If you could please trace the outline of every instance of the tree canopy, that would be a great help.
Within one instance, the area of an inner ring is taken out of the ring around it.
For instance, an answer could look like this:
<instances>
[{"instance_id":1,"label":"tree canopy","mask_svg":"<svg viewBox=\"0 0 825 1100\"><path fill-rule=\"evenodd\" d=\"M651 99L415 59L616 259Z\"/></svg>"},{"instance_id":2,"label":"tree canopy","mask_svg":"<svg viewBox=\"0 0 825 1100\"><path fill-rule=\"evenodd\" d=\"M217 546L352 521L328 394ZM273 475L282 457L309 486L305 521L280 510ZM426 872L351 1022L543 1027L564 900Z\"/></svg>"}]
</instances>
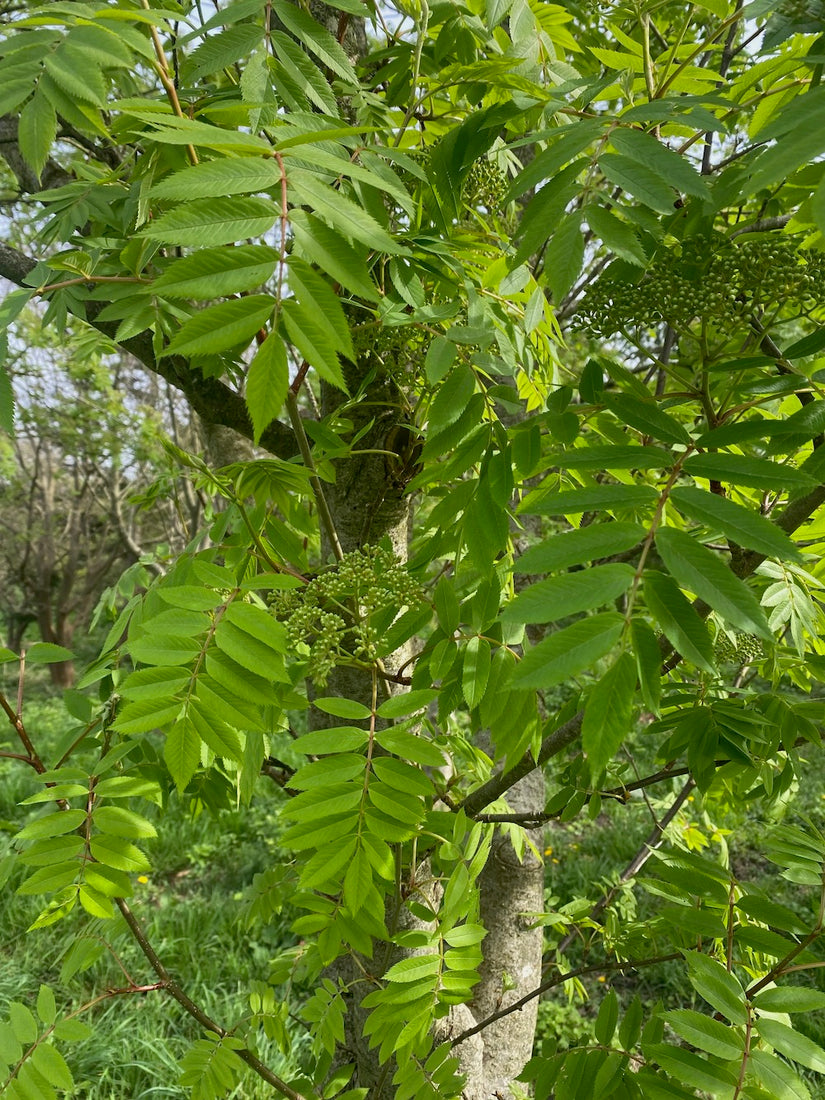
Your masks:
<instances>
[{"instance_id":1,"label":"tree canopy","mask_svg":"<svg viewBox=\"0 0 825 1100\"><path fill-rule=\"evenodd\" d=\"M789 1014L823 1008L825 994L797 982L822 934L825 839L810 823L777 825L765 853L812 901L801 918L734 874L723 846L660 846L688 796L710 807L759 802L778 818L821 735L824 456L825 104L821 2L551 4L540 0L304 4L253 2L9 2L0 11L0 150L8 242L0 246L0 276L14 285L0 306L12 360L34 323L90 337L103 364L129 356L184 395L207 429L237 433L201 453L166 442L183 478L221 503L183 551L132 577L98 657L73 693L62 744L46 757L10 689L0 700L33 786L4 874L23 893L45 896L37 928L65 920L76 936L135 937L157 981L208 1032L182 1061L195 1100L225 1095L249 1069L284 1097L515 1097L516 1076L539 1097L805 1098L810 1091L796 1069L825 1072L825 1055ZM247 918L254 927L287 910L296 941L240 1023L213 1021L156 954L128 900L155 830L149 809L179 798L215 814L255 798L263 770L280 785L283 856L256 880ZM630 807L652 789L671 797L640 857L604 888L560 911L544 905L540 828L621 801ZM628 972L676 959L696 1000L649 1016L611 991L601 1000L594 1045L532 1052L536 999L550 986ZM49 1096L72 1087L70 1042L78 1036L45 985L36 1012L16 1002L0 1034L9 1097ZM312 1054L278 1074L257 1055L258 1030L290 1052L292 983ZM621 922L614 904L647 863L644 885L661 907ZM11 381L0 373L0 426L14 432ZM21 655L8 648L0 656L24 683ZM46 645L31 660L65 659Z\"/></svg>"}]
</instances>

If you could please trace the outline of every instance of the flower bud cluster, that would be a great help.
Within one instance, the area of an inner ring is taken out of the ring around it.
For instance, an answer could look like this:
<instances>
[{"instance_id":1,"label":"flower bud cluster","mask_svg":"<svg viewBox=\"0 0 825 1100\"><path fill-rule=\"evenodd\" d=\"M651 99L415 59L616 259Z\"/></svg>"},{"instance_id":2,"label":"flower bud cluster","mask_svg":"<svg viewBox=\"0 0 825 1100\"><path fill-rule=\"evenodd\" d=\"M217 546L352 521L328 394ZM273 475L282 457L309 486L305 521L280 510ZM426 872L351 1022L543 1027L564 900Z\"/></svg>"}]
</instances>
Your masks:
<instances>
[{"instance_id":1,"label":"flower bud cluster","mask_svg":"<svg viewBox=\"0 0 825 1100\"><path fill-rule=\"evenodd\" d=\"M715 642L715 655L718 662L739 665L746 665L760 659L764 656L763 646L758 637L744 632L737 632L734 641L725 632L720 632Z\"/></svg>"},{"instance_id":2,"label":"flower bud cluster","mask_svg":"<svg viewBox=\"0 0 825 1100\"><path fill-rule=\"evenodd\" d=\"M373 662L380 635L376 634L375 615L392 610L394 619L403 608L416 606L423 598L422 589L391 551L382 546L366 546L345 555L341 561L312 579L304 588L277 594L275 605L276 614L285 624L290 642L307 653L310 674L319 685L323 685L335 665ZM382 630L388 625L387 614L381 614Z\"/></svg>"},{"instance_id":3,"label":"flower bud cluster","mask_svg":"<svg viewBox=\"0 0 825 1100\"><path fill-rule=\"evenodd\" d=\"M637 282L611 273L612 267L589 289L579 309L579 323L597 336L608 337L628 327L654 328L664 322L679 328L689 327L697 319L728 322L735 317L747 318L766 308L784 307L802 311L821 301L825 284L825 253L799 249L796 240L778 233L736 239L699 239L674 246L656 258Z\"/></svg>"}]
</instances>

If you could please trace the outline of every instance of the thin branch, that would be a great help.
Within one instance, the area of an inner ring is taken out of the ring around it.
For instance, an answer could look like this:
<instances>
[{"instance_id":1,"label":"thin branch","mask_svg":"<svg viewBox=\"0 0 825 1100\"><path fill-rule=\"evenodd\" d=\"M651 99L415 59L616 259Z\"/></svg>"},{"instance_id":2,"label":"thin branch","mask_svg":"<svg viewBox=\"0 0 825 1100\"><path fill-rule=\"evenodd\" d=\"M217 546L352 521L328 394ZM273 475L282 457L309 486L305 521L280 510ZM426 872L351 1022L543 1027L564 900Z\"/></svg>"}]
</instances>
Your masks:
<instances>
[{"instance_id":1,"label":"thin branch","mask_svg":"<svg viewBox=\"0 0 825 1100\"><path fill-rule=\"evenodd\" d=\"M124 899L116 898L116 902L136 942L152 968L161 980L163 986L184 1009L191 1016L207 1030L222 1038L231 1034L213 1020L186 994L178 983L174 980L153 948L141 926ZM239 1049L234 1052L259 1076L273 1087L281 1095L291 1100L306 1100L305 1095L298 1092L281 1079L251 1052L246 1049Z\"/></svg>"},{"instance_id":2,"label":"thin branch","mask_svg":"<svg viewBox=\"0 0 825 1100\"><path fill-rule=\"evenodd\" d=\"M622 886L636 877L654 852L662 845L666 829L675 818L695 786L695 780L689 778L660 821L656 821L653 828L636 854L623 871L617 883L594 904L588 915L588 919L595 919L612 901ZM575 932L571 929L559 944L557 950L562 954L575 940Z\"/></svg>"},{"instance_id":3,"label":"thin branch","mask_svg":"<svg viewBox=\"0 0 825 1100\"><path fill-rule=\"evenodd\" d=\"M613 963L605 962L577 968L562 975L556 975L547 979L531 991L510 1005L497 1011L475 1025L462 1032L452 1041L452 1045L456 1046L482 1031L493 1023L521 1009L528 1003L545 992L570 980L593 973L601 973L643 968L682 958L680 952L661 956Z\"/></svg>"}]
</instances>

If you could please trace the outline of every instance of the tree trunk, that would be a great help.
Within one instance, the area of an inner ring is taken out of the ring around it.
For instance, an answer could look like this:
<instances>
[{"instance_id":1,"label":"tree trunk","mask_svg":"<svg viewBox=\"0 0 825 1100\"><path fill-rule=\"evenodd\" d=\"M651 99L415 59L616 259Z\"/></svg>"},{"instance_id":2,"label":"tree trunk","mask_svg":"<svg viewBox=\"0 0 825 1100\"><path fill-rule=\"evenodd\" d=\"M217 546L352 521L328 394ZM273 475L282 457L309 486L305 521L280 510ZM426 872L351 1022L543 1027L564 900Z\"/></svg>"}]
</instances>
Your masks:
<instances>
[{"instance_id":1,"label":"tree trunk","mask_svg":"<svg viewBox=\"0 0 825 1100\"><path fill-rule=\"evenodd\" d=\"M388 538L399 561L406 562L411 499L405 493L406 482L413 476L415 441L402 413L403 402L392 381L377 381L359 406L347 408L347 417L354 421L354 435L371 419L374 425L358 445L360 450L388 451L392 454L363 454L335 462L335 481L323 487L340 546L345 553ZM541 973L542 931L525 915L542 911L543 904L543 864L529 848L520 862L508 834L498 833L481 880L481 919L489 934L482 945L484 960L473 1005L455 1005L438 1026L436 1041L451 1040L538 985ZM464 1041L455 1051L466 1079L464 1100L490 1100L510 1097L509 1084L531 1055L538 1003L532 1005L503 1019ZM354 1062L356 1067L351 1087L368 1087L370 1100L390 1100L394 1095L392 1061L383 1067L362 1032L367 1014L356 995L349 999L340 1063ZM340 957L329 974L366 994L362 978L365 971L378 977L406 953L397 948L375 959ZM372 678L357 669L335 669L323 693L371 704ZM507 797L514 810L542 810L544 802L544 778L538 770L515 786ZM330 415L341 401L341 393L325 386L322 413ZM386 658L387 671L395 671L411 656L408 647ZM311 721L316 728L336 724L339 720L313 710ZM333 555L326 532L322 536L325 560ZM416 920L402 907L405 928ZM386 684L386 691L404 690L396 684ZM423 879L428 877L425 863L419 870Z\"/></svg>"}]
</instances>

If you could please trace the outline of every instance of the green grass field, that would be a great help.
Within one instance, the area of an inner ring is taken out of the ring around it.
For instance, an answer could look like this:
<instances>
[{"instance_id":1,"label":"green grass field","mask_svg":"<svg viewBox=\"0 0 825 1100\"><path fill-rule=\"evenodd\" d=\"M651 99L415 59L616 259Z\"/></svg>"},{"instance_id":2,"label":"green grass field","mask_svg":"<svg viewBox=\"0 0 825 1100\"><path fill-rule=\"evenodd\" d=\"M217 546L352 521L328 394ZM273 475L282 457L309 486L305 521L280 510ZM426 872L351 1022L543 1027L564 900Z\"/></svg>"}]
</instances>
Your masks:
<instances>
[{"instance_id":1,"label":"green grass field","mask_svg":"<svg viewBox=\"0 0 825 1100\"><path fill-rule=\"evenodd\" d=\"M193 818L185 805L173 797L160 837L146 845L153 871L137 881L132 905L160 957L193 999L224 1027L236 1026L249 1016L248 989L251 981L266 982L274 955L292 942L286 917L251 933L238 919L239 905L254 876L278 860L276 809L279 795L269 780L263 779L251 808L224 812L218 820L205 813ZM75 1095L92 1100L138 1100L189 1095L176 1082L178 1061L202 1031L163 991L110 998L85 1015L95 1034L67 1051L78 1087ZM72 976L61 1010L69 1011L107 989L125 985L123 967L139 984L156 980L142 955L118 922L92 921L82 912L53 927L26 936L25 931L40 909L38 900L14 894L15 877L0 892L0 1015L10 999L33 1005L41 982L61 990L60 972L73 938L82 927L90 948L102 950L93 966ZM651 828L651 810L661 814L667 803L666 793L653 806L605 804L594 821L584 818L546 830L547 896L559 906L577 895L596 900L602 885L632 858ZM729 846L731 865L738 877L770 887L773 897L808 915L816 901L812 890L784 882L758 852L766 823L754 812L705 813L699 800L686 804L686 816L678 822L684 840L712 845L721 841ZM539 1038L553 1038L565 1047L588 1037L599 1002L557 992L540 1006ZM637 992L647 1005L685 1006L692 999L681 968L672 962L625 977L617 988L625 1004ZM8 846L22 816L18 803L35 789L28 771L16 761L0 760L0 845ZM825 814L825 762L813 751L792 813L822 825ZM59 699L28 704L27 723L44 743L59 737L61 718ZM277 1073L293 1069L274 1044L262 1037L260 1053ZM268 1087L250 1075L232 1095L252 1100L272 1095ZM825 1045L825 1014L812 1014L798 1023L810 1037ZM639 890L626 904L626 918L656 903ZM299 1061L303 1040L300 1022L293 1022L293 1058ZM825 968L807 976L825 988ZM824 1098L825 1089L810 1081L813 1096Z\"/></svg>"}]
</instances>

